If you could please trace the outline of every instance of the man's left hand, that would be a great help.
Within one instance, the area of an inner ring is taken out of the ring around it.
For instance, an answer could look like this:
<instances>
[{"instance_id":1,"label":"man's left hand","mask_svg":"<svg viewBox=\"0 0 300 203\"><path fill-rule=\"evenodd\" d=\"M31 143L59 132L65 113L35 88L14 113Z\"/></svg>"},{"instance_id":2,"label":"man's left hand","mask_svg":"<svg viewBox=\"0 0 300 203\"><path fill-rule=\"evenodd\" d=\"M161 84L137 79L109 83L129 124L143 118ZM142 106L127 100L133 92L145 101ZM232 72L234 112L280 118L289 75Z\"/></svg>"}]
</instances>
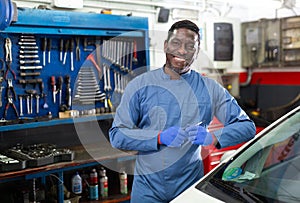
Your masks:
<instances>
[{"instance_id":1,"label":"man's left hand","mask_svg":"<svg viewBox=\"0 0 300 203\"><path fill-rule=\"evenodd\" d=\"M188 138L191 143L194 144L206 146L213 144L213 137L211 133L205 128L201 126L189 126L191 127L187 127L185 130L188 134Z\"/></svg>"}]
</instances>

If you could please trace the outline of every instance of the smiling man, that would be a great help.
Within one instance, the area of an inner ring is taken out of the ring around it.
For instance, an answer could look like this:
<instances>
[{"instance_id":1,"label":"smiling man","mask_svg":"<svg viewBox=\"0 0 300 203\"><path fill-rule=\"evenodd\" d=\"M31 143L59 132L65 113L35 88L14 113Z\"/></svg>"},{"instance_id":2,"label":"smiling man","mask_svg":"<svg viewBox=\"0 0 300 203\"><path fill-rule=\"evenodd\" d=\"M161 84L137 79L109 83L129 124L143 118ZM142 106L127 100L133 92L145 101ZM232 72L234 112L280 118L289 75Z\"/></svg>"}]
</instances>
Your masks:
<instances>
[{"instance_id":1,"label":"smiling man","mask_svg":"<svg viewBox=\"0 0 300 203\"><path fill-rule=\"evenodd\" d=\"M200 43L199 28L192 21L184 20L173 24L164 43L164 49L166 56L166 62L162 68L150 71L136 77L127 85L115 115L112 126L109 131L110 140L113 147L123 150L132 150L137 151L134 179L131 196L131 203L165 203L169 202L202 177L204 173L202 159L200 155L202 146L213 145L219 148L235 145L249 140L255 136L255 128L254 124L240 107L228 91L215 81L205 77L189 68L198 55ZM207 127L215 116L225 127L213 132L208 132Z\"/></svg>"}]
</instances>

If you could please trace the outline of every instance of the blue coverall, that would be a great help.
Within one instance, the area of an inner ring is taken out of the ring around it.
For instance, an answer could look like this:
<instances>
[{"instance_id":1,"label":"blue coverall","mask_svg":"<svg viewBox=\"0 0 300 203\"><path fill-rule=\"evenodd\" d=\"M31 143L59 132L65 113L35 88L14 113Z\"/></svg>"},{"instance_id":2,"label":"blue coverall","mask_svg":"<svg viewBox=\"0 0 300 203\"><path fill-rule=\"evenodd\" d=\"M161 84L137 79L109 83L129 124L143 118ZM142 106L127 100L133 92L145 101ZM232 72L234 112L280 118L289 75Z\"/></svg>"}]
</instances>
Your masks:
<instances>
[{"instance_id":1,"label":"blue coverall","mask_svg":"<svg viewBox=\"0 0 300 203\"><path fill-rule=\"evenodd\" d=\"M197 123L203 120L203 126L207 127L212 120L214 116L224 124L224 128L214 132L220 147L225 147L235 145L249 140L255 136L255 125L237 103L227 90L214 80L207 78L192 70L182 75L179 80L171 80L169 76L165 73L163 68L154 70L149 71L133 79L127 86L117 109L111 129L109 130L110 142L114 148L126 150L133 150L139 152L136 158L135 173L131 197L131 203L148 203L169 202L203 176L203 165L200 152L201 146L191 144L187 139L180 148L171 148L163 145L159 145L157 141L157 136L159 132L172 126L180 126L184 128Z\"/></svg>"}]
</instances>

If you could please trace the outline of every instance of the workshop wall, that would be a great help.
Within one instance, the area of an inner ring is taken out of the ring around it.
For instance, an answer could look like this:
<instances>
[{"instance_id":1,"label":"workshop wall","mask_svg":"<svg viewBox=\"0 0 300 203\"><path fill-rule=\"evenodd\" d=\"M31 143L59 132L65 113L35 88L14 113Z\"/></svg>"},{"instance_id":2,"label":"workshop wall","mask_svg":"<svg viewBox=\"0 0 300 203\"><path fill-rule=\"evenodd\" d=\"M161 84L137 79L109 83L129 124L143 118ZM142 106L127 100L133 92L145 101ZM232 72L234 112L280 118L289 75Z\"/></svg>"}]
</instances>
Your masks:
<instances>
[{"instance_id":1,"label":"workshop wall","mask_svg":"<svg viewBox=\"0 0 300 203\"><path fill-rule=\"evenodd\" d=\"M227 19L230 18L241 22L260 19L266 17L275 17L276 14L279 17L293 15L293 12L287 9L281 9L277 12L275 12L275 7L267 3L253 4L248 5L247 2L232 2L230 3L219 0L201 1L187 1L189 0L171 1L177 3L171 3L167 0L157 1L144 0L146 1L136 0L129 0L125 1L117 0L104 0L100 1L92 0L75 1L78 2L82 2L82 8L73 8L73 9L54 6L54 0L14 0L19 7L39 8L62 10L70 10L84 12L94 12L98 13L102 11L108 12L119 15L130 15L147 17L149 21L150 51L150 62L151 70L160 67L164 64L163 42L166 35L166 31L174 21L181 19L189 19L196 22L201 28L206 19L223 16ZM239 72L243 72L244 70L240 68L239 46L236 42L238 39L239 27L235 26L235 51L232 71ZM212 46L203 42L202 45L202 55L206 56L204 65L202 59L196 65L201 67L195 67L196 70L204 71L202 67L212 63L211 52L206 49ZM158 22L160 8L167 8L169 11L169 18L164 22Z\"/></svg>"}]
</instances>

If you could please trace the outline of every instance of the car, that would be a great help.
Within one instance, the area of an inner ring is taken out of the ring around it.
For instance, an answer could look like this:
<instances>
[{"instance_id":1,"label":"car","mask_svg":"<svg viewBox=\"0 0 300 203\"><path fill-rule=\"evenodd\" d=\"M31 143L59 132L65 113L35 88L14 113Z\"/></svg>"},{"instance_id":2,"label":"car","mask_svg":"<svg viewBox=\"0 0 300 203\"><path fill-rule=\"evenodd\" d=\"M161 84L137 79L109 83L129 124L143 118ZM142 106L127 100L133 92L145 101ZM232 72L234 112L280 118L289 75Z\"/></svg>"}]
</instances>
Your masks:
<instances>
[{"instance_id":1,"label":"car","mask_svg":"<svg viewBox=\"0 0 300 203\"><path fill-rule=\"evenodd\" d=\"M229 155L227 153L227 158L222 157L220 164L204 176L197 182L171 201L172 203L217 202L228 202L232 203L237 202L287 202L291 203L296 202L300 202L300 193L299 189L300 185L300 105L271 124L259 133L251 140L239 148Z\"/></svg>"}]
</instances>

